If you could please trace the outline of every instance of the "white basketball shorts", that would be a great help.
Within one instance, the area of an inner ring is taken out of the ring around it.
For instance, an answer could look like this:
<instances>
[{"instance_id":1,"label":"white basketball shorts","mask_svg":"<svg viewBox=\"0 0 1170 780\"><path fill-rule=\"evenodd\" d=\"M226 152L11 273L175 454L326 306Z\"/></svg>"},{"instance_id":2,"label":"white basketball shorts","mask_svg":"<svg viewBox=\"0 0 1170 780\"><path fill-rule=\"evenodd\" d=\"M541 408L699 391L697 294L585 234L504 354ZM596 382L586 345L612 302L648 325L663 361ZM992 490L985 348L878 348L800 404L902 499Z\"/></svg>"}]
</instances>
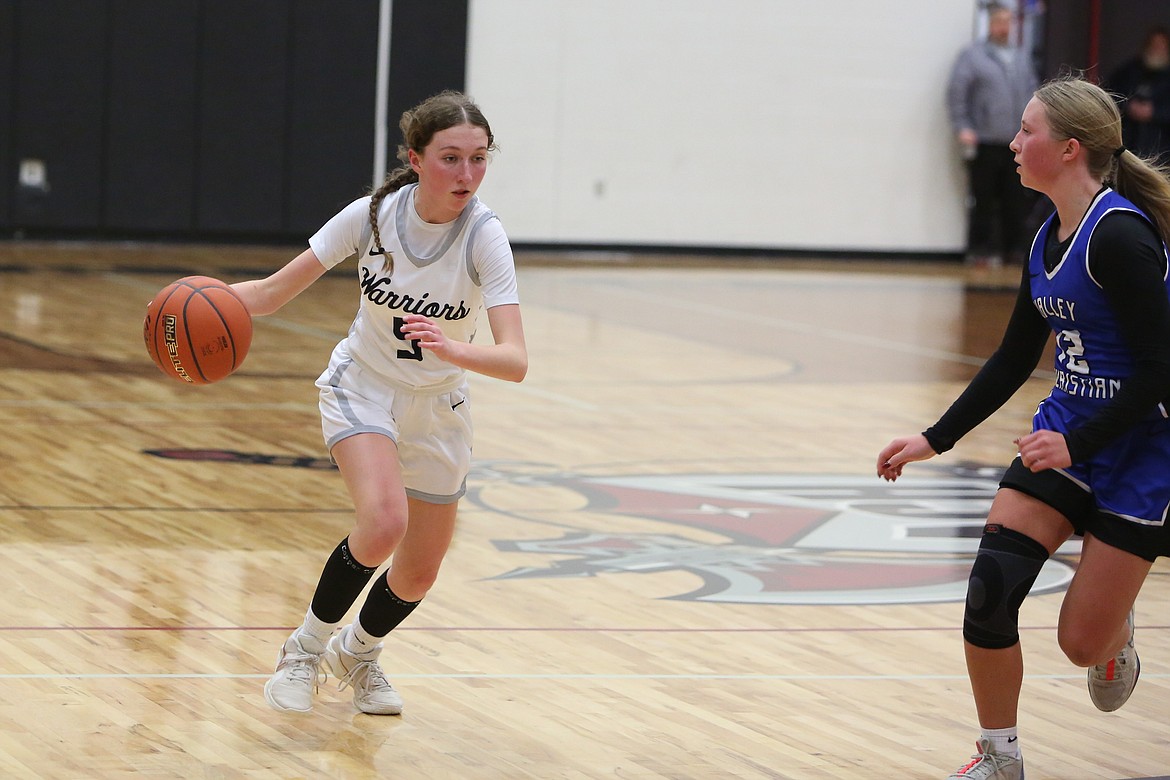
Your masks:
<instances>
[{"instance_id":1,"label":"white basketball shorts","mask_svg":"<svg viewBox=\"0 0 1170 780\"><path fill-rule=\"evenodd\" d=\"M430 394L414 392L393 384L352 360L343 350L335 350L329 366L317 380L323 436L329 451L339 441L355 434L372 433L386 436L396 443L407 495L435 504L455 503L465 494L472 453L472 426L466 380L454 389Z\"/></svg>"}]
</instances>

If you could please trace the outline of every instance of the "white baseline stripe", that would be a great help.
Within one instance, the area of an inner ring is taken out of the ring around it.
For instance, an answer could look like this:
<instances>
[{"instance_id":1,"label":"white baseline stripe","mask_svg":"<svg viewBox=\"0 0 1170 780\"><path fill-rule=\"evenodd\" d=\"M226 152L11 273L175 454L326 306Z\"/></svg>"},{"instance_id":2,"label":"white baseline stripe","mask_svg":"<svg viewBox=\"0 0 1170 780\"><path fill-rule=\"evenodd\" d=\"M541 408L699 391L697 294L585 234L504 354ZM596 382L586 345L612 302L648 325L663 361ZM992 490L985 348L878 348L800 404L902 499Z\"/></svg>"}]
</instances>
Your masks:
<instances>
[{"instance_id":1,"label":"white baseline stripe","mask_svg":"<svg viewBox=\"0 0 1170 780\"><path fill-rule=\"evenodd\" d=\"M967 675L819 675L765 674L591 674L587 673L513 674L464 673L442 674L398 674L388 670L388 675L396 680L459 680L463 679L486 680L695 680L764 681L864 681L875 682L933 680L968 681ZM46 680L159 679L267 679L271 674L208 674L186 673L160 674L131 674L97 673L90 674L46 673L42 674L0 674L0 680ZM1038 675L1025 675L1027 680L1084 680L1084 672L1080 674ZM1143 674L1142 678L1165 679L1170 678L1170 674Z\"/></svg>"}]
</instances>

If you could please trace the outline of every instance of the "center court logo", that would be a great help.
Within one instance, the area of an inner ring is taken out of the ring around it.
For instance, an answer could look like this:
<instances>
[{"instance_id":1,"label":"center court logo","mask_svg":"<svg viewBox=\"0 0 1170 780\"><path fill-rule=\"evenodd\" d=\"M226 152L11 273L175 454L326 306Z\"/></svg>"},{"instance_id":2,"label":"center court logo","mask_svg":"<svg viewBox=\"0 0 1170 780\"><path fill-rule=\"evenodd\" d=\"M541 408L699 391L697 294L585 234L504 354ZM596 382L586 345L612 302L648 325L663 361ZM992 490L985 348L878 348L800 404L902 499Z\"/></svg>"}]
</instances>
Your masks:
<instances>
[{"instance_id":1,"label":"center court logo","mask_svg":"<svg viewBox=\"0 0 1170 780\"><path fill-rule=\"evenodd\" d=\"M516 568L493 579L625 576L682 570L694 573L703 582L698 588L669 598L709 602L785 605L901 604L964 601L970 567L1001 470L962 466L942 473L923 470L893 485L868 476L745 474L717 475L705 474L596 477L543 475L539 480L578 492L586 501L579 511L660 521L668 527L658 533L572 530L550 539L492 541L499 550L548 556L548 564ZM1066 558L1079 552L1079 544L1071 543L1046 564L1032 590L1035 594L1064 590L1075 571ZM493 510L480 492L470 498ZM712 532L726 541L711 543Z\"/></svg>"},{"instance_id":2,"label":"center court logo","mask_svg":"<svg viewBox=\"0 0 1170 780\"><path fill-rule=\"evenodd\" d=\"M498 550L544 556L546 563L515 568L491 579L631 576L673 571L691 571L701 583L697 588L668 598L706 602L785 605L846 605L963 602L967 578L1002 468L963 464L948 468L921 463L914 473L890 485L870 475L712 474L609 476L568 475L541 464L483 460L474 465L466 502L524 522L555 526L560 534L546 539L493 540ZM167 459L334 470L328 459L230 451L160 449L144 453ZM1080 544L1068 542L1044 567L1031 591L1035 594L1062 591L1071 579ZM540 509L549 490L573 496L570 510L557 509L554 523ZM635 518L655 531L593 530L573 527L573 513L589 516L588 526L623 529Z\"/></svg>"}]
</instances>

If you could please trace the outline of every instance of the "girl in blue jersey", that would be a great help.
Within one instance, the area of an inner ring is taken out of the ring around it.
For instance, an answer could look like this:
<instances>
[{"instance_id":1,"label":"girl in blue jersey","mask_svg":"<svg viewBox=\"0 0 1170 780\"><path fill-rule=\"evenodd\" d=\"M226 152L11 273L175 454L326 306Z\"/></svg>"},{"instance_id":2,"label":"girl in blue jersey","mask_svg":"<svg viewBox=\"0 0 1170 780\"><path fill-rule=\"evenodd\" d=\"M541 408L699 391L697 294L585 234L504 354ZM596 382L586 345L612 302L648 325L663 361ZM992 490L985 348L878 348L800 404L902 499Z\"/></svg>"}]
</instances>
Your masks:
<instances>
[{"instance_id":1,"label":"girl in blue jersey","mask_svg":"<svg viewBox=\"0 0 1170 780\"><path fill-rule=\"evenodd\" d=\"M1133 639L1133 604L1155 558L1170 555L1170 418L1170 288L1165 237L1170 236L1170 182L1166 170L1123 149L1119 114L1111 95L1083 79L1063 78L1042 85L1024 110L1020 130L1011 144L1023 185L1049 196L1056 210L1037 233L1023 274L1015 306L1000 346L947 412L923 433L893 440L878 456L877 473L886 480L897 480L906 464L939 455L1004 404L1029 377L1054 333L1056 383L1035 413L1032 431L1016 440L1018 454L999 485L971 572L964 618L965 657L982 732L973 759L949 778L989 780L1022 780L1024 772L1016 725L1023 666L1018 630L1018 609L1044 563L1073 534L1083 535L1082 557L1062 604L1057 637L1070 661L1087 669L1090 697L1099 710L1114 711L1130 697L1141 670Z\"/></svg>"},{"instance_id":2,"label":"girl in blue jersey","mask_svg":"<svg viewBox=\"0 0 1170 780\"><path fill-rule=\"evenodd\" d=\"M402 164L377 191L348 205L310 238L308 248L270 277L233 285L253 315L270 315L335 266L351 258L357 266L360 306L347 337L338 344L318 382L324 439L355 504L355 526L328 557L302 624L282 643L275 672L264 687L265 700L277 710L309 711L323 664L352 692L355 707L370 714L399 714L403 702L378 665L382 639L413 611L433 584L454 532L457 505L470 467L472 431L466 380L467 370L518 383L528 370L511 248L497 217L475 197L495 145L491 129L477 106L462 94L445 91L403 114L400 125L405 141L398 154ZM393 556L391 567L372 584L355 620L342 628L341 621L382 564ZM472 343L478 316L485 309L493 343Z\"/></svg>"}]
</instances>

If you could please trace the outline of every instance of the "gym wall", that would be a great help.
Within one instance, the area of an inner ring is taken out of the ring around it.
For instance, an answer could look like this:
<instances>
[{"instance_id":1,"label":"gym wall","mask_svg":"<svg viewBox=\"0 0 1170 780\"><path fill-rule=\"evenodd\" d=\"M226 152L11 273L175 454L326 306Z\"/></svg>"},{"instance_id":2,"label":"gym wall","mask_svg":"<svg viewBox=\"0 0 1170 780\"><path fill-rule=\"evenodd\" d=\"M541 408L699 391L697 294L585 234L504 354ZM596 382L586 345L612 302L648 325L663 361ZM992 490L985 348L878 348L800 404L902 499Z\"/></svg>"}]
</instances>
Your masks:
<instances>
[{"instance_id":1,"label":"gym wall","mask_svg":"<svg viewBox=\"0 0 1170 780\"><path fill-rule=\"evenodd\" d=\"M485 110L501 146L480 195L500 215L514 243L531 245L684 247L826 253L956 255L962 251L965 228L965 176L945 115L945 84L956 53L976 36L978 0L907 0L897 5L841 0L392 0L387 161L393 166L399 113L440 88L466 88ZM341 206L367 189L373 177L378 0L0 0L0 238L26 236L301 242ZM1086 67L1091 0L1046 5L1020 0L1020 8L1048 8L1042 22L1044 76L1066 66ZM1158 7L1143 0L1100 2L1099 49L1103 71L1131 53Z\"/></svg>"},{"instance_id":2,"label":"gym wall","mask_svg":"<svg viewBox=\"0 0 1170 780\"><path fill-rule=\"evenodd\" d=\"M375 95L379 2L373 0L29 0L0 0L0 170L0 233L16 236L302 241L341 206L365 192L373 180ZM398 0L393 5L389 115L394 118L419 99L444 88L464 88L467 0ZM389 159L400 140L395 121L391 121Z\"/></svg>"}]
</instances>

